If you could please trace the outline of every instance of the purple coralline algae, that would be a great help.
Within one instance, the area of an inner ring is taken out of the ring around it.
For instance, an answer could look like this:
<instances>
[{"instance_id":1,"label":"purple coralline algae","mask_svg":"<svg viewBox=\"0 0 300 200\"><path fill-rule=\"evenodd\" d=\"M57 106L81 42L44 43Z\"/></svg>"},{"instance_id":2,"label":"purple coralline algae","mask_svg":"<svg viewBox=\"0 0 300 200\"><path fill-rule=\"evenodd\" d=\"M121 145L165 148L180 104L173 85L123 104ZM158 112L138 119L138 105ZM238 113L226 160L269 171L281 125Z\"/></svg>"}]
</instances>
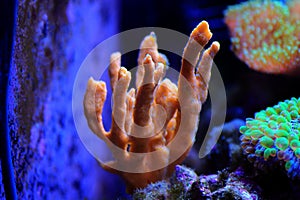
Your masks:
<instances>
[{"instance_id":1,"label":"purple coralline algae","mask_svg":"<svg viewBox=\"0 0 300 200\"><path fill-rule=\"evenodd\" d=\"M149 200L156 199L164 199L168 200L177 199L187 199L185 200L194 199L229 199L252 200L258 200L261 192L260 188L258 187L251 181L246 179L243 171L239 169L231 173L226 170L223 170L217 173L219 174L207 175L203 175L199 176L191 169L185 166L177 165L174 173L172 177L168 180L161 181L148 185L145 189L136 190L133 196L133 200L140 200L145 199Z\"/></svg>"}]
</instances>

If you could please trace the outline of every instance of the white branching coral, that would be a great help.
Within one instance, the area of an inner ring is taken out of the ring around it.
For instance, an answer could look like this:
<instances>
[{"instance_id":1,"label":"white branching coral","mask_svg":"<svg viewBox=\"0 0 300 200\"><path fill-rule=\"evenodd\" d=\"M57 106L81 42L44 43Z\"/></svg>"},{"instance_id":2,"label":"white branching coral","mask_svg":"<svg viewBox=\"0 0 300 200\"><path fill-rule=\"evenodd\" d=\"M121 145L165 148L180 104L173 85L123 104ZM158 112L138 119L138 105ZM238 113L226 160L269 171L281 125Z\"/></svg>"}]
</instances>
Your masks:
<instances>
[{"instance_id":1,"label":"white branching coral","mask_svg":"<svg viewBox=\"0 0 300 200\"><path fill-rule=\"evenodd\" d=\"M153 33L145 37L140 46L138 61L138 67L136 75L136 88L128 89L131 79L131 73L121 66L121 54L117 52L111 55L111 62L109 67L110 81L113 92L112 125L109 132L105 131L102 121L102 110L107 94L105 81L95 81L92 77L88 82L86 93L84 99L84 111L90 128L98 137L105 141L111 150L115 160L110 162L101 164L103 168L111 172L119 174L126 182L129 194L136 188L143 188L149 183L164 179L171 175L175 165L183 161L193 144L196 131L198 126L199 114L203 103L207 97L208 84L210 79L213 59L219 48L219 42L214 42L203 54L197 67L197 65L201 52L212 36L207 22L203 21L193 30L183 53L181 70L178 81L178 87L167 78L163 78L167 69L165 56L158 52L155 34Z\"/></svg>"}]
</instances>

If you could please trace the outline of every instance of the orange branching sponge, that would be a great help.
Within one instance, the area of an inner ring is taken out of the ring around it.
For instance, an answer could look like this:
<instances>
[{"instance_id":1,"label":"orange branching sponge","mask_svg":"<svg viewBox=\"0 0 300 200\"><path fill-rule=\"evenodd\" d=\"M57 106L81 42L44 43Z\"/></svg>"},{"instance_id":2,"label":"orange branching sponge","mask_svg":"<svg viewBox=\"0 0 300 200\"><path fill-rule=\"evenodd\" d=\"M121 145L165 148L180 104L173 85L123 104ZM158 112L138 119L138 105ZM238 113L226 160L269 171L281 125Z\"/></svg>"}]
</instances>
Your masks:
<instances>
[{"instance_id":1,"label":"orange branching sponge","mask_svg":"<svg viewBox=\"0 0 300 200\"><path fill-rule=\"evenodd\" d=\"M89 127L100 138L105 141L112 152L115 160L107 163L101 163L102 167L111 172L119 174L126 182L128 192L132 193L135 189L144 187L148 184L168 177L172 174L175 165L181 163L193 145L195 133L198 126L198 119L202 104L207 98L208 83L210 79L213 59L219 48L219 43L215 42L203 53L199 63L196 68L201 52L212 36L207 22L202 21L193 31L183 53L182 65L178 82L178 87L167 78L163 79L167 66L166 58L158 52L155 34L153 33L145 37L141 44L138 60L139 66L136 75L136 89L132 88L127 92L131 78L131 73L121 66L121 53L112 53L109 71L113 94L112 125L109 132L105 131L102 122L102 110L106 96L106 84L102 81L95 81L92 77L88 82L86 93L84 99L84 108Z\"/></svg>"},{"instance_id":2,"label":"orange branching sponge","mask_svg":"<svg viewBox=\"0 0 300 200\"><path fill-rule=\"evenodd\" d=\"M288 6L278 1L264 0L254 0L231 6L225 11L225 22L229 28L231 36L232 48L236 55L242 60L251 68L262 72L278 74L289 74L299 70L300 64L300 35L299 20L294 20L290 13Z\"/></svg>"}]
</instances>

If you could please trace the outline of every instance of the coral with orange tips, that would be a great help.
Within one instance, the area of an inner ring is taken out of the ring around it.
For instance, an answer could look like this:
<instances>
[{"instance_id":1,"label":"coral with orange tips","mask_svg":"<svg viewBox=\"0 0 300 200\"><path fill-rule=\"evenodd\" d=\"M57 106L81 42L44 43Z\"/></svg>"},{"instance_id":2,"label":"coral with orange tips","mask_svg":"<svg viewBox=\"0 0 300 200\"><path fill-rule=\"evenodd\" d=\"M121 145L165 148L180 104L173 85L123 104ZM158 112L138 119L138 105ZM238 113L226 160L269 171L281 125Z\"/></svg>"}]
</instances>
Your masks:
<instances>
[{"instance_id":1,"label":"coral with orange tips","mask_svg":"<svg viewBox=\"0 0 300 200\"><path fill-rule=\"evenodd\" d=\"M132 88L127 92L131 78L131 73L121 66L121 53L115 53L111 55L111 63L109 69L110 79L113 93L112 125L109 132L105 131L102 122L102 111L106 95L106 84L102 81L95 81L92 77L88 82L86 93L84 99L84 108L89 127L100 138L105 141L111 150L115 160L107 163L101 163L104 169L120 175L126 181L128 193L132 193L135 189L145 187L150 183L161 180L170 176L174 170L175 165L181 163L186 156L193 144L202 104L206 100L213 59L219 48L219 43L215 42L203 53L199 63L196 68L201 52L212 36L207 22L202 21L193 31L183 53L182 65L178 82L178 87L167 78L163 79L166 69L166 58L158 52L155 34L153 33L145 37L141 44L138 60L139 66L136 75L136 89ZM175 136L180 138L175 141ZM124 166L129 168L124 170Z\"/></svg>"}]
</instances>

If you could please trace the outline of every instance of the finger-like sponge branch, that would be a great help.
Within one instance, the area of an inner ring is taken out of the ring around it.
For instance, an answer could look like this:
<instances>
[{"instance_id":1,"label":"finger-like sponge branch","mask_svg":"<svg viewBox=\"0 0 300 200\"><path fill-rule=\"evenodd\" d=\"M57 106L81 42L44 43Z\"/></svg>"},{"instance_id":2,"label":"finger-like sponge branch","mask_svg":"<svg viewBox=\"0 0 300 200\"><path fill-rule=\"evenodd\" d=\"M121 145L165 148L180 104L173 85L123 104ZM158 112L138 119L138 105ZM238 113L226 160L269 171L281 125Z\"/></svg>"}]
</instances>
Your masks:
<instances>
[{"instance_id":1,"label":"finger-like sponge branch","mask_svg":"<svg viewBox=\"0 0 300 200\"><path fill-rule=\"evenodd\" d=\"M151 33L145 37L140 46L138 61L139 66L136 75L136 89L132 88L128 91L131 75L121 64L121 57L120 53L111 54L111 61L109 69L110 80L113 92L112 126L110 132L105 132L102 123L102 111L106 95L106 87L104 82L95 81L91 78L88 83L84 101L85 116L92 131L100 138L105 141L112 152L115 160L107 163L101 163L104 168L123 177L127 185L127 191L131 194L135 189L145 187L150 183L169 177L174 170L175 165L183 161L193 144L195 135L198 125L199 114L203 103L206 99L213 59L219 48L219 43L215 42L200 56L201 52L212 36L207 22L203 21L192 32L183 53L182 65L177 85L166 78L164 79L168 63L167 58L158 52L155 33ZM196 64L200 58L199 64L196 70Z\"/></svg>"}]
</instances>

